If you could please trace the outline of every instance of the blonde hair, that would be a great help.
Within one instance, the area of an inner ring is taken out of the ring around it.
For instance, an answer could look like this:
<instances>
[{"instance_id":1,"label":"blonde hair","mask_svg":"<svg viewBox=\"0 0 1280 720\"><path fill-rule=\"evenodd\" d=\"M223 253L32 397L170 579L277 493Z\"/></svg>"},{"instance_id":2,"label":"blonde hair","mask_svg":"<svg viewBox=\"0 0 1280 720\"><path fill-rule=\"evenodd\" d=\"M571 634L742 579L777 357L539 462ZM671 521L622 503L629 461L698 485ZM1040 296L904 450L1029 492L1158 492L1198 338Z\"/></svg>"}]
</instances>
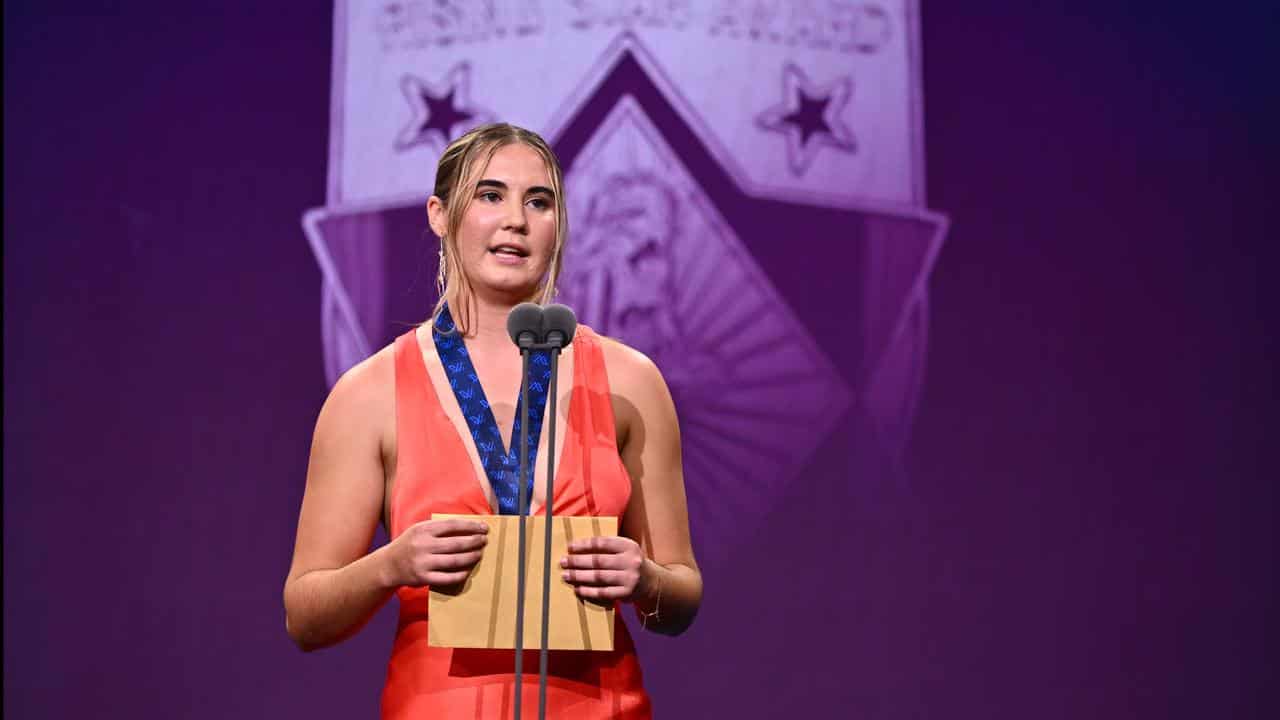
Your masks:
<instances>
[{"instance_id":1,"label":"blonde hair","mask_svg":"<svg viewBox=\"0 0 1280 720\"><path fill-rule=\"evenodd\" d=\"M456 329L464 334L470 329L474 296L470 280L461 264L456 238L463 216L473 197L482 173L497 149L512 144L521 143L534 149L544 161L551 183L556 209L556 236L550 265L545 279L537 291L526 299L546 305L555 297L562 266L563 252L568 232L568 224L561 168L551 148L537 133L505 123L493 123L476 127L455 140L446 147L438 163L434 192L446 210L446 229L441 239L439 268L437 278L438 299L430 319L433 328L437 327L438 318L444 306L448 302Z\"/></svg>"}]
</instances>

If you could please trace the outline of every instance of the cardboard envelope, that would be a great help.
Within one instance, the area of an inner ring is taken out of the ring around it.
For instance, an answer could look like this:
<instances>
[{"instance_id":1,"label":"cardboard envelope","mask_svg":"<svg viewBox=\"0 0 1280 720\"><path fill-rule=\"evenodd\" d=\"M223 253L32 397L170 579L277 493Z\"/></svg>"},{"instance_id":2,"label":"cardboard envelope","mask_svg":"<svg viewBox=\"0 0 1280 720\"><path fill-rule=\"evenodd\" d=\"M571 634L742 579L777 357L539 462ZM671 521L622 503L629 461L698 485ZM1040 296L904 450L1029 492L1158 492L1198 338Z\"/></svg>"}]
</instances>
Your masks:
<instances>
[{"instance_id":1,"label":"cardboard envelope","mask_svg":"<svg viewBox=\"0 0 1280 720\"><path fill-rule=\"evenodd\" d=\"M458 587L431 589L429 600L429 645L441 647L514 649L515 643L518 567L519 516L433 514L433 519L458 517L485 522L489 527L488 542L482 557L467 580ZM560 558L566 555L568 542L586 537L618 534L616 517L564 517L552 518L552 548L548 648L558 650L613 650L614 606L581 599L561 577ZM538 649L541 644L541 631L545 516L526 517L526 581L523 648Z\"/></svg>"}]
</instances>

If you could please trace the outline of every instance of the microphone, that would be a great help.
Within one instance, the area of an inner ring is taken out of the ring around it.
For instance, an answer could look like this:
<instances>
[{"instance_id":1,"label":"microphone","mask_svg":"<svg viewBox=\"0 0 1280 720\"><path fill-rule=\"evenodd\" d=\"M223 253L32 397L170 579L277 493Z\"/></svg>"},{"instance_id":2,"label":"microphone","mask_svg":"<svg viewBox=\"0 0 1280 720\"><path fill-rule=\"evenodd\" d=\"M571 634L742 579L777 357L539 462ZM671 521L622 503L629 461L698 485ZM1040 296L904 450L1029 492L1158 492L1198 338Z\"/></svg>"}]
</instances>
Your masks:
<instances>
[{"instance_id":1,"label":"microphone","mask_svg":"<svg viewBox=\"0 0 1280 720\"><path fill-rule=\"evenodd\" d=\"M533 350L543 339L544 309L535 303L525 302L512 309L507 318L507 327L510 338L519 347L522 360L520 403L521 408L520 421L518 500L519 525L514 670L516 694L515 699L515 719L519 720L521 716L522 696L524 613L526 585L526 520L528 497L526 487L528 472L529 379L530 357Z\"/></svg>"},{"instance_id":2,"label":"microphone","mask_svg":"<svg viewBox=\"0 0 1280 720\"><path fill-rule=\"evenodd\" d=\"M544 333L543 342L555 348L564 348L571 342L576 331L577 321L574 311L563 304L553 304L543 308L543 325Z\"/></svg>"},{"instance_id":3,"label":"microphone","mask_svg":"<svg viewBox=\"0 0 1280 720\"><path fill-rule=\"evenodd\" d=\"M546 488L545 517L539 682L539 719L546 717L548 662L550 579L555 466L555 429L557 414L558 361L560 353L575 338L577 319L573 310L562 304L554 304L544 307L527 302L516 306L508 315L507 325L509 336L520 349L523 361L521 392L521 414L519 506L519 525L515 659L515 719L521 720L522 697L524 605L526 582L526 484L524 480L527 476L529 408L528 394L530 355L534 349L550 351L549 409Z\"/></svg>"},{"instance_id":4,"label":"microphone","mask_svg":"<svg viewBox=\"0 0 1280 720\"><path fill-rule=\"evenodd\" d=\"M555 466L555 426L557 418L557 386L559 352L572 341L576 331L577 321L574 311L562 304L553 304L544 308L542 345L550 349L550 386L547 461L543 572L540 659L539 686L539 719L546 718L548 663L550 585L551 569L552 519L555 494L554 488Z\"/></svg>"},{"instance_id":5,"label":"microphone","mask_svg":"<svg viewBox=\"0 0 1280 720\"><path fill-rule=\"evenodd\" d=\"M509 335L514 343L524 351L541 342L544 335L544 308L534 303L526 302L518 305L512 309L507 318L507 327Z\"/></svg>"}]
</instances>

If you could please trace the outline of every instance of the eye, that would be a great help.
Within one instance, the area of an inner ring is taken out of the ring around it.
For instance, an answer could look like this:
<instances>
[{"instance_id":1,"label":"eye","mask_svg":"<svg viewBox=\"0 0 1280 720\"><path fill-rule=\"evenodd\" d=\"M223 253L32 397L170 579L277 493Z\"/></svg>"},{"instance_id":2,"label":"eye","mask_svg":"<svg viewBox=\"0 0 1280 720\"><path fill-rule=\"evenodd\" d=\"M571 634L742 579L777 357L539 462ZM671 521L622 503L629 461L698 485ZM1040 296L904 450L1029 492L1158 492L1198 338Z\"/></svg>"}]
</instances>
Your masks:
<instances>
[{"instance_id":1,"label":"eye","mask_svg":"<svg viewBox=\"0 0 1280 720\"><path fill-rule=\"evenodd\" d=\"M487 202L497 202L501 201L501 196L496 191L490 190L486 190L478 193L479 198Z\"/></svg>"},{"instance_id":2,"label":"eye","mask_svg":"<svg viewBox=\"0 0 1280 720\"><path fill-rule=\"evenodd\" d=\"M539 197L534 197L529 200L527 204L528 204L535 209L540 210L550 209L551 205L545 198Z\"/></svg>"}]
</instances>

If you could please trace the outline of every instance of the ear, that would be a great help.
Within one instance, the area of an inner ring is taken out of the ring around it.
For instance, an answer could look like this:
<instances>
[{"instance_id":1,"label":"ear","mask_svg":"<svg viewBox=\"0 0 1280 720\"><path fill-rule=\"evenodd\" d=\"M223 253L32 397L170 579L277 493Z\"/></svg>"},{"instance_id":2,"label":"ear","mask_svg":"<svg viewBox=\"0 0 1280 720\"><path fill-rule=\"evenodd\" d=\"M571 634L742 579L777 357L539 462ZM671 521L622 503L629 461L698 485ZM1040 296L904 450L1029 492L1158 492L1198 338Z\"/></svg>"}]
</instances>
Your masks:
<instances>
[{"instance_id":1,"label":"ear","mask_svg":"<svg viewBox=\"0 0 1280 720\"><path fill-rule=\"evenodd\" d=\"M434 234L439 238L443 238L447 229L447 211L443 203L438 196L432 195L427 202L427 211L429 224Z\"/></svg>"}]
</instances>

